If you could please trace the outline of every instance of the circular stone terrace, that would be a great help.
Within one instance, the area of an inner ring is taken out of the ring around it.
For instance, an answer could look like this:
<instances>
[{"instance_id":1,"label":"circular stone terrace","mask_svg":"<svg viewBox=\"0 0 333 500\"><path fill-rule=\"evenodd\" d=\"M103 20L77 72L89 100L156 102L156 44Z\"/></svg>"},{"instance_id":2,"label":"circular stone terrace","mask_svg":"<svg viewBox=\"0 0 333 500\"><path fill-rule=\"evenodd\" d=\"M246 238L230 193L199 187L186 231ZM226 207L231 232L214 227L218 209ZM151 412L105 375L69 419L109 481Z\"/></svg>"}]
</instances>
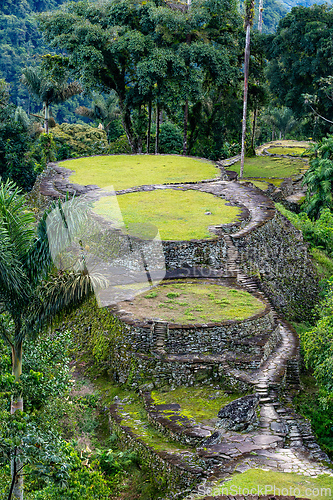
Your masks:
<instances>
[{"instance_id":1,"label":"circular stone terrace","mask_svg":"<svg viewBox=\"0 0 333 500\"><path fill-rule=\"evenodd\" d=\"M217 324L227 321L244 320L264 312L267 306L261 299L238 287L228 286L226 281L191 279L193 280L174 280L166 281L145 293L136 296L131 300L124 301L119 304L120 309L142 323L156 320L180 325Z\"/></svg>"},{"instance_id":2,"label":"circular stone terrace","mask_svg":"<svg viewBox=\"0 0 333 500\"><path fill-rule=\"evenodd\" d=\"M165 257L166 269L170 271L186 268L209 267L227 276L228 245L224 236L227 232L241 236L274 216L274 205L260 190L252 186L221 180L221 171L212 162L202 159L170 155L116 155L112 156L99 156L65 161L58 164L51 164L51 171L40 182L40 191L42 195L56 198L70 194L84 195L94 203L96 211L107 219L110 209L108 205L113 194L117 195L117 210L124 228L130 224L151 223L159 229Z\"/></svg>"},{"instance_id":3,"label":"circular stone terrace","mask_svg":"<svg viewBox=\"0 0 333 500\"><path fill-rule=\"evenodd\" d=\"M267 357L278 340L275 336L276 325L271 308L261 294L248 292L231 279L197 279L166 280L154 288L111 307L112 313L119 317L122 322L129 327L127 340L131 351L145 353L153 352L169 355L218 355L233 366L240 366L252 369L257 369Z\"/></svg>"}]
</instances>

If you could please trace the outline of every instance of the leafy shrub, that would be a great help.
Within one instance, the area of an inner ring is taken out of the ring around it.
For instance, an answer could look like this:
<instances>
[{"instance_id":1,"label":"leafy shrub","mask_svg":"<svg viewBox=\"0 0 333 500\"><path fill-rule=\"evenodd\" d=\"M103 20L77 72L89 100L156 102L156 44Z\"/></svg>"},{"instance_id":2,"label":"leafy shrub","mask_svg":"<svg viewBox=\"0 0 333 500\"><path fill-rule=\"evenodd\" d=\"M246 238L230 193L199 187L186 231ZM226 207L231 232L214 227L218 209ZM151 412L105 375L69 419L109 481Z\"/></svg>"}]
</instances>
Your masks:
<instances>
[{"instance_id":1,"label":"leafy shrub","mask_svg":"<svg viewBox=\"0 0 333 500\"><path fill-rule=\"evenodd\" d=\"M139 459L136 453L131 450L121 451L114 451L111 449L101 451L97 450L97 456L99 460L101 468L106 474L111 475L123 470L129 467L134 464L138 463Z\"/></svg>"},{"instance_id":2,"label":"leafy shrub","mask_svg":"<svg viewBox=\"0 0 333 500\"><path fill-rule=\"evenodd\" d=\"M216 160L228 158L232 157L240 153L240 144L236 143L231 143L225 142L221 145L217 144L212 137L207 137L205 140L197 141L191 151L191 154L216 161Z\"/></svg>"},{"instance_id":3,"label":"leafy shrub","mask_svg":"<svg viewBox=\"0 0 333 500\"><path fill-rule=\"evenodd\" d=\"M70 331L64 331L62 332L56 332L53 336L47 335L41 336L33 342L29 341L26 344L23 356L23 372L21 379L23 390L23 394L26 409L36 408L39 409L48 399L58 397L63 397L70 388L70 384L69 380L71 375L69 365L70 362L69 351L72 346L72 340Z\"/></svg>"},{"instance_id":4,"label":"leafy shrub","mask_svg":"<svg viewBox=\"0 0 333 500\"><path fill-rule=\"evenodd\" d=\"M73 333L73 337L75 342L75 349L96 372L103 374L111 369L112 363L111 361L116 359L123 364L124 370L128 369L128 346L124 339L123 326L117 317L111 315L107 308L99 308L96 301L95 297L93 297L72 313L65 317L64 322L64 329L70 328Z\"/></svg>"},{"instance_id":5,"label":"leafy shrub","mask_svg":"<svg viewBox=\"0 0 333 500\"><path fill-rule=\"evenodd\" d=\"M112 154L129 154L131 153L131 149L128 142L126 135L121 135L120 137L110 144L109 149L109 153Z\"/></svg>"},{"instance_id":6,"label":"leafy shrub","mask_svg":"<svg viewBox=\"0 0 333 500\"><path fill-rule=\"evenodd\" d=\"M57 500L60 498L66 498L66 500L97 500L110 498L112 493L107 480L104 476L100 468L98 460L82 460L71 446L67 445L71 460L71 467L68 474L68 478L65 485L50 484L45 487L29 493L25 497L29 500Z\"/></svg>"},{"instance_id":7,"label":"leafy shrub","mask_svg":"<svg viewBox=\"0 0 333 500\"><path fill-rule=\"evenodd\" d=\"M166 122L161 125L159 140L159 149L160 153L169 154L180 154L182 149L183 142L182 133L178 127L174 124L170 122Z\"/></svg>"},{"instance_id":8,"label":"leafy shrub","mask_svg":"<svg viewBox=\"0 0 333 500\"><path fill-rule=\"evenodd\" d=\"M312 221L306 213L296 214L287 210L281 204L275 204L281 213L289 219L296 228L302 231L305 240L310 243L312 247L324 249L329 255L333 255L333 213L327 208L323 209L318 220Z\"/></svg>"},{"instance_id":9,"label":"leafy shrub","mask_svg":"<svg viewBox=\"0 0 333 500\"><path fill-rule=\"evenodd\" d=\"M321 447L328 453L330 457L333 457L333 394L329 395L322 391L313 394L306 391L296 397L294 401L297 411L299 412L311 420L311 425Z\"/></svg>"},{"instance_id":10,"label":"leafy shrub","mask_svg":"<svg viewBox=\"0 0 333 500\"><path fill-rule=\"evenodd\" d=\"M53 128L52 132L56 145L56 155L58 160L70 157L75 157L96 155L108 153L108 144L105 131L88 125L76 124L62 124Z\"/></svg>"},{"instance_id":11,"label":"leafy shrub","mask_svg":"<svg viewBox=\"0 0 333 500\"><path fill-rule=\"evenodd\" d=\"M29 151L30 145L30 140L26 131L20 123L9 120L0 123L0 175L3 181L10 179L16 182L17 185L28 191L32 188L37 175L35 171L35 160L31 156Z\"/></svg>"},{"instance_id":12,"label":"leafy shrub","mask_svg":"<svg viewBox=\"0 0 333 500\"><path fill-rule=\"evenodd\" d=\"M50 162L55 160L55 153L54 155L56 145L55 144L52 133L46 134L47 133L42 133L39 137L38 141L38 145L40 148L41 160L41 164L45 169L47 165Z\"/></svg>"},{"instance_id":13,"label":"leafy shrub","mask_svg":"<svg viewBox=\"0 0 333 500\"><path fill-rule=\"evenodd\" d=\"M32 411L30 410L39 409L46 404L48 400L58 397L63 397L68 391L70 387L70 378L71 374L69 365L70 361L69 350L72 345L71 334L69 331L58 332L55 336L45 335L34 341L27 340L23 354L23 374L22 372L20 383L14 382L14 378L11 373L11 364L10 351L6 344L0 339L0 399L5 397L9 400L9 392L23 394L25 410Z\"/></svg>"}]
</instances>

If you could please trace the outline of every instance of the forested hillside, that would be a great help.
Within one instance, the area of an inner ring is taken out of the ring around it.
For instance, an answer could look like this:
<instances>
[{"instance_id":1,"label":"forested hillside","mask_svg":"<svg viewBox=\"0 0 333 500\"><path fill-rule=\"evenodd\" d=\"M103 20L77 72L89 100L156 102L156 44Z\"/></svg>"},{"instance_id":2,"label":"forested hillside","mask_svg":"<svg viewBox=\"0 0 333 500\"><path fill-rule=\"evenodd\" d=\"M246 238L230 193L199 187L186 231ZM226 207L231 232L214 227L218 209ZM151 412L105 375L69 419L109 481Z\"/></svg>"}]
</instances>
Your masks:
<instances>
[{"instance_id":1,"label":"forested hillside","mask_svg":"<svg viewBox=\"0 0 333 500\"><path fill-rule=\"evenodd\" d=\"M17 1L9 0L3 0L0 5L0 77L4 78L11 86L11 98L14 103L22 106L28 111L30 104L29 95L26 89L20 82L20 78L22 70L25 66L38 64L38 57L49 50L43 42L41 34L38 30L37 25L36 14L59 7L66 0L21 0ZM278 22L288 12L278 0L266 0L264 8L263 33L272 33L276 30ZM258 5L256 9L258 12Z\"/></svg>"},{"instance_id":2,"label":"forested hillside","mask_svg":"<svg viewBox=\"0 0 333 500\"><path fill-rule=\"evenodd\" d=\"M281 2L288 11L291 10L293 7L302 5L300 6L308 7L315 4L324 4L322 3L332 4L331 0L322 1L310 0L281 0Z\"/></svg>"},{"instance_id":3,"label":"forested hillside","mask_svg":"<svg viewBox=\"0 0 333 500\"><path fill-rule=\"evenodd\" d=\"M56 8L63 4L65 0L2 0L0 4L0 77L5 79L11 85L11 99L15 104L23 106L27 111L30 110L31 103L27 89L20 83L20 79L23 68L28 65L37 65L39 57L47 52L47 48L43 42L41 33L38 30L37 25L36 14L38 13ZM33 111L37 110L33 107Z\"/></svg>"}]
</instances>

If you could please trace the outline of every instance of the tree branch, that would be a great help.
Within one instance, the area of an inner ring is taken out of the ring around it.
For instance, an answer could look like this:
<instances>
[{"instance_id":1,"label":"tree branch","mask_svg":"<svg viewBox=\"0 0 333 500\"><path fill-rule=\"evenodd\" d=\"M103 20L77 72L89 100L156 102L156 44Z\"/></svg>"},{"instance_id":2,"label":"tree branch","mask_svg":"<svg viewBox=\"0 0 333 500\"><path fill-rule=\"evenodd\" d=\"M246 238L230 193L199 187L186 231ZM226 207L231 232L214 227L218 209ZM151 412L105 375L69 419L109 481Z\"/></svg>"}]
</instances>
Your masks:
<instances>
[{"instance_id":1,"label":"tree branch","mask_svg":"<svg viewBox=\"0 0 333 500\"><path fill-rule=\"evenodd\" d=\"M308 105L311 109L317 116L330 123L333 124L333 121L329 120L321 115L308 103L307 103Z\"/></svg>"}]
</instances>

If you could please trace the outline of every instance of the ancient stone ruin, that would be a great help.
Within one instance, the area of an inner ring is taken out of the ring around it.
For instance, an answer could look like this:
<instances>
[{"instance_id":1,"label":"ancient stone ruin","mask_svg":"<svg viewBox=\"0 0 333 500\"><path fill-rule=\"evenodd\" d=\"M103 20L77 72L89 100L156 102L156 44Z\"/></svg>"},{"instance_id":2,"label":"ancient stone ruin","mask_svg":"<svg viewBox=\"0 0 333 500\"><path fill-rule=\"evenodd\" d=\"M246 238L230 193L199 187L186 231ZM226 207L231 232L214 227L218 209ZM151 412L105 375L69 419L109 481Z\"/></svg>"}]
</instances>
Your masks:
<instances>
[{"instance_id":1,"label":"ancient stone ruin","mask_svg":"<svg viewBox=\"0 0 333 500\"><path fill-rule=\"evenodd\" d=\"M316 443L309 423L294 412L290 398L299 388L299 342L293 327L283 318L304 319L316 300L317 282L302 234L276 210L271 199L254 186L239 183L232 179L185 184L167 185L164 189L197 190L220 197L242 209L242 215L236 223L211 227L214 238L208 240L162 241L166 267L166 275L162 287L174 280L195 283L210 283L245 291L257 298L262 304L262 311L247 319L187 324L151 317L148 310L145 317L135 317L128 300L110 308L110 313L119 320L122 332L110 371L117 382L124 383L131 378L132 387L140 391L149 422L172 441L189 447L189 452L156 450L127 425L124 401L118 399L110 409L111 424L125 444L133 446L150 461L151 468L168 477L169 492L189 492L202 483L213 484L219 479L227 478L235 469L242 472L250 468L263 467L279 471L306 472L313 475L323 472L331 473L320 461L329 460ZM221 409L217 416L216 425L201 424L188 417L180 416L180 404L157 404L151 396L152 389L166 386L193 386L197 384L207 384L216 388L243 393L241 397ZM84 194L92 200L99 198L98 186L78 186L70 183L68 170L53 163L46 177L40 181L40 194L50 199L65 196L66 192ZM116 194L121 197L129 189ZM160 189L150 185L149 190ZM131 188L131 192L142 188Z\"/></svg>"}]
</instances>

